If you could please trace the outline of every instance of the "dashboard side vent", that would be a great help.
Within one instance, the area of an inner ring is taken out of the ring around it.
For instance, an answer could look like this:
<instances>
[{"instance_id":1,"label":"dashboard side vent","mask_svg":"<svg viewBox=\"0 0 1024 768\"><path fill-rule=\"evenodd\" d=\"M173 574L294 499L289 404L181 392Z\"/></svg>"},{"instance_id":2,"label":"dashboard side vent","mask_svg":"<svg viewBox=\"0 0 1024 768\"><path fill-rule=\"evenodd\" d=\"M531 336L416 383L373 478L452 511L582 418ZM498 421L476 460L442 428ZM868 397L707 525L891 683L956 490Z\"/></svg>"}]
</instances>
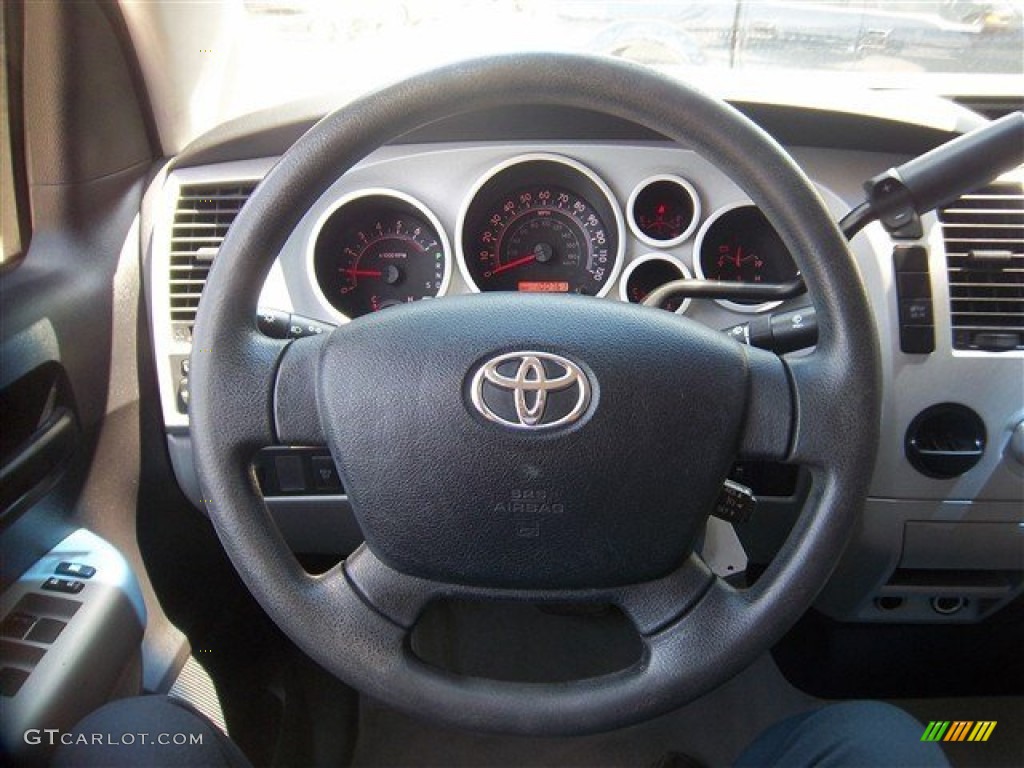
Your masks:
<instances>
[{"instance_id":1,"label":"dashboard side vent","mask_svg":"<svg viewBox=\"0 0 1024 768\"><path fill-rule=\"evenodd\" d=\"M201 293L214 258L231 224L256 185L256 181L181 185L172 228L169 265L170 309L173 335L176 340L191 341L192 330Z\"/></svg>"},{"instance_id":2,"label":"dashboard side vent","mask_svg":"<svg viewBox=\"0 0 1024 768\"><path fill-rule=\"evenodd\" d=\"M1024 349L1024 184L1020 181L1000 181L961 198L939 211L946 247L954 348L993 351Z\"/></svg>"}]
</instances>

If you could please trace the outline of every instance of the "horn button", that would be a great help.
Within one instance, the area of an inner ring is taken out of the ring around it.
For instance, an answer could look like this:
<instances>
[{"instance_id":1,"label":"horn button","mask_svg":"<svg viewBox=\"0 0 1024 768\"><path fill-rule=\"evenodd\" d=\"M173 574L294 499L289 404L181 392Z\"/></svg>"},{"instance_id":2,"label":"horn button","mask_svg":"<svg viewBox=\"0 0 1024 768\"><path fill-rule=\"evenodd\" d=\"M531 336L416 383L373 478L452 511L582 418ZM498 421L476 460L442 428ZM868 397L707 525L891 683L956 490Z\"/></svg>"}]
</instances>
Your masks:
<instances>
[{"instance_id":1,"label":"horn button","mask_svg":"<svg viewBox=\"0 0 1024 768\"><path fill-rule=\"evenodd\" d=\"M322 348L317 385L318 406L325 433L369 547L382 561L407 574L446 582L518 589L564 589L617 586L662 577L684 562L713 505L736 452L745 408L748 373L741 346L688 319L652 310L589 298L492 294L414 303L365 317L335 331Z\"/></svg>"},{"instance_id":2,"label":"horn button","mask_svg":"<svg viewBox=\"0 0 1024 768\"><path fill-rule=\"evenodd\" d=\"M483 363L474 374L470 390L472 403L479 413L489 420L515 429L538 430L571 424L583 415L590 401L591 384L587 375L578 365L561 356L543 352L529 351L502 354Z\"/></svg>"}]
</instances>

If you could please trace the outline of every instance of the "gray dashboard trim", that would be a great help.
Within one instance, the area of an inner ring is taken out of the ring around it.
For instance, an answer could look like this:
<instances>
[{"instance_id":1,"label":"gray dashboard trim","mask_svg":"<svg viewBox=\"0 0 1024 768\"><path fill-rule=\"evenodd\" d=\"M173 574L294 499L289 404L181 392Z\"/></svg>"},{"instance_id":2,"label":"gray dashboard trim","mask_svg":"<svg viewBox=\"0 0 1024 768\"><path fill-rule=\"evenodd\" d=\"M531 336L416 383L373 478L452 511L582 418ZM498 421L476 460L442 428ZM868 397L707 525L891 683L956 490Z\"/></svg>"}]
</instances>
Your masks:
<instances>
[{"instance_id":1,"label":"gray dashboard trim","mask_svg":"<svg viewBox=\"0 0 1024 768\"><path fill-rule=\"evenodd\" d=\"M899 349L898 312L891 258L894 242L878 224L870 226L851 243L874 310L880 342L884 384L879 452L861 534L849 549L854 568L833 581L860 588L860 599L876 591L899 561L903 529L892 528L886 515L892 503L915 504L923 521L936 520L970 502L972 520L984 520L987 512L997 510L1002 520L1010 509L1024 523L1024 471L1003 453L1012 428L1024 415L1024 353L954 352L949 325L949 294L941 229L934 214L924 219L936 325L936 351L929 356L905 355ZM473 182L500 161L530 152L556 153L578 160L603 178L621 205L640 180L665 172L686 177L698 189L705 217L728 205L747 202L746 196L729 180L691 151L661 142L639 142L628 145L584 141L567 143L533 142L500 143L488 142L388 146L377 151L335 182L305 216L286 243L264 289L261 304L327 321L335 319L311 291L303 269L306 245L316 220L333 201L362 188L386 186L411 194L434 211L449 237L456 236L459 205ZM981 414L991 439L979 466L956 480L936 480L916 473L903 455L903 434L915 415L929 405L952 400L966 403ZM165 235L158 224L146 274L168 444L178 480L193 502L200 496L192 460L187 417L177 413L166 356L188 351L170 344L169 314L161 288L166 285ZM861 181L908 159L903 155L793 146L790 151L816 183L837 218L862 199ZM290 538L302 549L321 543L321 549L340 545L344 536L329 532L337 501L270 501L276 519L284 509ZM273 165L274 157L172 171L162 189L159 217L165 222L173 212L176 185L198 181L259 178ZM693 302L686 315L713 327L725 328L746 318L712 302ZM864 620L893 620L897 617L875 617L865 605L832 600L830 589L823 598L833 615ZM624 238L624 272L652 250L627 229ZM694 238L661 252L689 268L694 264ZM454 269L448 293L464 293L469 289L459 271ZM621 290L615 286L608 298L621 300ZM783 308L805 304L806 298L792 301Z\"/></svg>"},{"instance_id":2,"label":"gray dashboard trim","mask_svg":"<svg viewBox=\"0 0 1024 768\"><path fill-rule=\"evenodd\" d=\"M919 154L983 123L983 117L937 97L934 106L947 110L954 132L908 121L876 118L820 109L810 112L802 106L758 103L742 99L729 99L730 103L783 143L813 147L841 146L856 150ZM475 112L427 126L402 138L404 143L442 143L486 140L512 142L560 142L577 140L646 142L666 140L659 133L619 118L569 107L519 107L510 109ZM208 132L184 148L174 161L176 168L194 167L281 154L320 119L339 105L336 99L324 99L296 103L240 117Z\"/></svg>"}]
</instances>

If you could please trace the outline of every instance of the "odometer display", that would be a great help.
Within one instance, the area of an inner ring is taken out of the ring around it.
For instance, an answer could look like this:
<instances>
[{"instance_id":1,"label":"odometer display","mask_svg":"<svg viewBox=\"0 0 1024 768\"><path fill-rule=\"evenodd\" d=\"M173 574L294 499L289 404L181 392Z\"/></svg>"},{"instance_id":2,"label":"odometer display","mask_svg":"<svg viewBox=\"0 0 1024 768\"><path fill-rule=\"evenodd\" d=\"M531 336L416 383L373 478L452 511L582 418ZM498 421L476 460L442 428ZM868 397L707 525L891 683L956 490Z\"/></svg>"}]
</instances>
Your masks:
<instances>
[{"instance_id":1,"label":"odometer display","mask_svg":"<svg viewBox=\"0 0 1024 768\"><path fill-rule=\"evenodd\" d=\"M461 235L461 258L468 283L479 291L511 291L578 294L599 296L607 293L617 273L620 260L621 218L604 185L588 170L562 158L531 156L499 167L479 185L464 214Z\"/></svg>"}]
</instances>

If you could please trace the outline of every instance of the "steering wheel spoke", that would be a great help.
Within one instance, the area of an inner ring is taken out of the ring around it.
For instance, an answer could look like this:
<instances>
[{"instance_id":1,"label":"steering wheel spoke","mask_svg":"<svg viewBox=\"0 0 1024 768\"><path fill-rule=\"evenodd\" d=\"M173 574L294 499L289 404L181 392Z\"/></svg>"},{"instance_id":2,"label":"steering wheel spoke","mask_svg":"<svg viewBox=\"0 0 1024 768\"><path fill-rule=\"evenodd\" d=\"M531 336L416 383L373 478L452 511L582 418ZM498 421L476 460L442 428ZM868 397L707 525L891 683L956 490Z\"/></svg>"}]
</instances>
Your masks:
<instances>
[{"instance_id":1,"label":"steering wheel spoke","mask_svg":"<svg viewBox=\"0 0 1024 768\"><path fill-rule=\"evenodd\" d=\"M816 352L809 356L795 359L789 363L788 369L794 392L795 417L789 461L816 467L826 467L844 459L849 452L846 440L848 435L857 435L866 428L877 431L877 423L863 424L864 419L877 419L878 384L873 381L866 386L850 386L848 365L837 355L826 356Z\"/></svg>"},{"instance_id":2,"label":"steering wheel spoke","mask_svg":"<svg viewBox=\"0 0 1024 768\"><path fill-rule=\"evenodd\" d=\"M216 440L221 450L238 449L245 454L246 465L253 451L276 441L273 414L273 396L278 362L288 342L267 337L252 328L245 328L228 344L195 345L191 357L193 376L209 383L199 396L194 396L190 408L191 417L200 423L215 420L222 425ZM224 413L225 403L230 403L230 413Z\"/></svg>"},{"instance_id":3,"label":"steering wheel spoke","mask_svg":"<svg viewBox=\"0 0 1024 768\"><path fill-rule=\"evenodd\" d=\"M295 339L284 349L277 366L274 384L273 410L275 433L278 442L287 445L324 445L326 440L320 421L316 399L317 370L322 348L327 338L326 334Z\"/></svg>"},{"instance_id":4,"label":"steering wheel spoke","mask_svg":"<svg viewBox=\"0 0 1024 768\"><path fill-rule=\"evenodd\" d=\"M773 353L758 348L744 346L748 362L749 382L745 420L739 450L739 458L745 460L768 460L781 461L788 458L795 417L793 391L786 361Z\"/></svg>"},{"instance_id":5,"label":"steering wheel spoke","mask_svg":"<svg viewBox=\"0 0 1024 768\"><path fill-rule=\"evenodd\" d=\"M661 579L630 586L617 591L614 597L617 604L630 619L641 636L646 638L658 633L685 614L703 598L716 582L716 578L700 557L692 553L681 567Z\"/></svg>"},{"instance_id":6,"label":"steering wheel spoke","mask_svg":"<svg viewBox=\"0 0 1024 768\"><path fill-rule=\"evenodd\" d=\"M676 570L660 579L624 587L570 590L523 590L491 588L440 582L407 575L385 565L365 544L346 560L344 567L345 576L353 587L374 610L398 626L411 629L424 608L433 600L452 599L559 604L614 604L627 615L640 635L645 637L657 633L695 605L711 586L716 578L699 557L693 554Z\"/></svg>"}]
</instances>

